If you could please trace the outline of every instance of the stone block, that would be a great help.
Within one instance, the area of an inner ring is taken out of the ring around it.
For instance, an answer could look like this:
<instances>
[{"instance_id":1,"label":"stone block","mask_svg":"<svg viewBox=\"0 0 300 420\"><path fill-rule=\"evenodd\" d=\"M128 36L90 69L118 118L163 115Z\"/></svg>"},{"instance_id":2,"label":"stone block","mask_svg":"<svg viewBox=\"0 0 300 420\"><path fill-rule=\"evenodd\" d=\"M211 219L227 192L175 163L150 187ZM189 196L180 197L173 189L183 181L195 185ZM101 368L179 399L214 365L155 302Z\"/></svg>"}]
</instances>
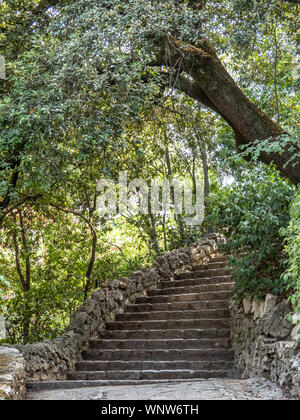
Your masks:
<instances>
[{"instance_id":1,"label":"stone block","mask_svg":"<svg viewBox=\"0 0 300 420\"><path fill-rule=\"evenodd\" d=\"M250 298L244 298L243 301L243 306L245 314L249 314L251 312L252 304L252 300L251 302Z\"/></svg>"},{"instance_id":2,"label":"stone block","mask_svg":"<svg viewBox=\"0 0 300 420\"><path fill-rule=\"evenodd\" d=\"M277 296L276 296L272 294L267 294L265 300L265 302L262 316L264 316L268 313L273 310L277 303Z\"/></svg>"}]
</instances>

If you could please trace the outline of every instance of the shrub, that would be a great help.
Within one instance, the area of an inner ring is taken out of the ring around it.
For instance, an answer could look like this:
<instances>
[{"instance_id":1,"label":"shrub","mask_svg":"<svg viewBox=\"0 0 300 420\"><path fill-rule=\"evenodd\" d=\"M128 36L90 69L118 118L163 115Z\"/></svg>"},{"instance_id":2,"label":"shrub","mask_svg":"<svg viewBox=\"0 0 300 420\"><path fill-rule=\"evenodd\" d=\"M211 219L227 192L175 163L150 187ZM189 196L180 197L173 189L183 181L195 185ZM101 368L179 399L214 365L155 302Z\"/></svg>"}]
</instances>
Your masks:
<instances>
[{"instance_id":1,"label":"shrub","mask_svg":"<svg viewBox=\"0 0 300 420\"><path fill-rule=\"evenodd\" d=\"M218 189L213 193L210 201L209 222L224 233L227 239L227 244L222 247L225 252L241 254L230 258L230 263L233 267L233 279L236 283L235 292L238 299L248 296L255 298L262 298L268 293L273 293L277 295L286 295L286 282L280 277L284 269L284 244L279 234L280 229L287 228L289 221L289 205L295 195L295 189L287 183L271 169L266 172L246 174L242 180L229 187Z\"/></svg>"}]
</instances>

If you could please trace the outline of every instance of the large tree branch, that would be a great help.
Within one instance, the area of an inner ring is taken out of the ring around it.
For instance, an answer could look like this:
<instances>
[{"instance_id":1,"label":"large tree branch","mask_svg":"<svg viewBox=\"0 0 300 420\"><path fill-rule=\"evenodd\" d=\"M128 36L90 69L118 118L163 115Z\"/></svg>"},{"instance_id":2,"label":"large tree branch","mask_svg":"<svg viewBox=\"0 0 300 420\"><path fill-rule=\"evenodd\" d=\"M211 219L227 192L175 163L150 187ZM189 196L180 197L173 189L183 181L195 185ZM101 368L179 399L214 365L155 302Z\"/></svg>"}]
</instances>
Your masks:
<instances>
[{"instance_id":1,"label":"large tree branch","mask_svg":"<svg viewBox=\"0 0 300 420\"><path fill-rule=\"evenodd\" d=\"M172 69L173 73L176 69L179 73L183 71L189 75L193 81L179 76L176 83L176 87L195 99L214 110L226 120L234 130L236 139L236 145L238 149L244 145L252 145L254 141L270 139L270 143L280 135L284 133L283 129L266 115L253 103L247 97L238 86L223 66L214 49L206 38L202 38L198 47L182 43L171 36L166 43L157 62ZM287 177L296 185L300 183L300 162L290 163L291 153L287 147L284 153L273 153L261 152L260 160L267 164L274 163L283 176Z\"/></svg>"}]
</instances>

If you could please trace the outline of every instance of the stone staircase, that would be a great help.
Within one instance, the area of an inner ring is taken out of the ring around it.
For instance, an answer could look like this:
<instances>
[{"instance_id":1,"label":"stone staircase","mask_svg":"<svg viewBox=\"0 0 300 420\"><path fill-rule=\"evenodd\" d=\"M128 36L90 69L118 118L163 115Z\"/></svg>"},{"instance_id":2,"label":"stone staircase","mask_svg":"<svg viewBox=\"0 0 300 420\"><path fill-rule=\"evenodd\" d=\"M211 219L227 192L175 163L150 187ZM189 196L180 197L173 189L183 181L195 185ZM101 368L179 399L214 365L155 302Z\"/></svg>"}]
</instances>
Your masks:
<instances>
[{"instance_id":1,"label":"stone staircase","mask_svg":"<svg viewBox=\"0 0 300 420\"><path fill-rule=\"evenodd\" d=\"M194 267L192 272L184 272L171 281L162 281L160 289L151 290L147 296L137 298L134 304L128 305L123 313L116 316L116 320L108 325L106 330L100 333L98 338L91 340L89 347L82 355L82 360L76 363L76 370L69 373L66 381L31 383L28 388L42 389L51 388L72 388L85 386L114 385L158 382L165 381L187 381L206 378L238 377L233 360L234 356L230 341L229 299L232 295L234 286L229 273L225 268L227 259L221 255L211 259L208 264Z\"/></svg>"}]
</instances>

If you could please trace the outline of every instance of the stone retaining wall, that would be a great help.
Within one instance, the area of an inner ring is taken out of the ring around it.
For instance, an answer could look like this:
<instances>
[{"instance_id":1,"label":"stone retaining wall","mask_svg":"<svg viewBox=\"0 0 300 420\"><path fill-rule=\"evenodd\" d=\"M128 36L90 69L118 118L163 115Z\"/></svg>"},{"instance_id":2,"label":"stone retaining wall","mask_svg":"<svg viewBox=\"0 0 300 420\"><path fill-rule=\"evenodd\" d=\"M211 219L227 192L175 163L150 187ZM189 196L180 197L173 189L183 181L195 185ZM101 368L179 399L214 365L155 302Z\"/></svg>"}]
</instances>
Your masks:
<instances>
[{"instance_id":1,"label":"stone retaining wall","mask_svg":"<svg viewBox=\"0 0 300 420\"><path fill-rule=\"evenodd\" d=\"M234 301L231 302L231 314L232 326L231 335L233 347L235 351L235 359L236 367L242 371L242 377L266 376L281 386L285 387L295 396L300 396L300 357L299 324L296 326L291 322L287 320L287 316L292 313L292 308L287 301L278 302L276 296L272 295L267 295L265 300L262 300L253 302L249 299L245 299L240 304ZM293 318L296 324L297 319Z\"/></svg>"},{"instance_id":2,"label":"stone retaining wall","mask_svg":"<svg viewBox=\"0 0 300 420\"><path fill-rule=\"evenodd\" d=\"M161 280L173 278L178 273L191 269L193 265L200 264L208 261L211 255L216 251L218 242L224 242L223 237L217 234L212 234L188 247L168 252L156 258L151 268L133 272L129 278L120 278L114 281L103 284L100 289L92 293L91 297L84 302L83 306L74 313L69 326L63 334L54 340L46 340L42 342L23 346L14 346L22 352L26 362L27 381L32 381L65 379L67 372L74 369L75 362L81 358L81 353L88 345L90 339L105 328L107 323L114 320L116 314L121 313L126 305L135 301L136 297L145 295L148 291L159 286Z\"/></svg>"},{"instance_id":3,"label":"stone retaining wall","mask_svg":"<svg viewBox=\"0 0 300 420\"><path fill-rule=\"evenodd\" d=\"M26 376L26 366L24 358L22 355L17 349L11 348L0 347L0 400L20 400L25 398L26 394L25 380Z\"/></svg>"}]
</instances>

